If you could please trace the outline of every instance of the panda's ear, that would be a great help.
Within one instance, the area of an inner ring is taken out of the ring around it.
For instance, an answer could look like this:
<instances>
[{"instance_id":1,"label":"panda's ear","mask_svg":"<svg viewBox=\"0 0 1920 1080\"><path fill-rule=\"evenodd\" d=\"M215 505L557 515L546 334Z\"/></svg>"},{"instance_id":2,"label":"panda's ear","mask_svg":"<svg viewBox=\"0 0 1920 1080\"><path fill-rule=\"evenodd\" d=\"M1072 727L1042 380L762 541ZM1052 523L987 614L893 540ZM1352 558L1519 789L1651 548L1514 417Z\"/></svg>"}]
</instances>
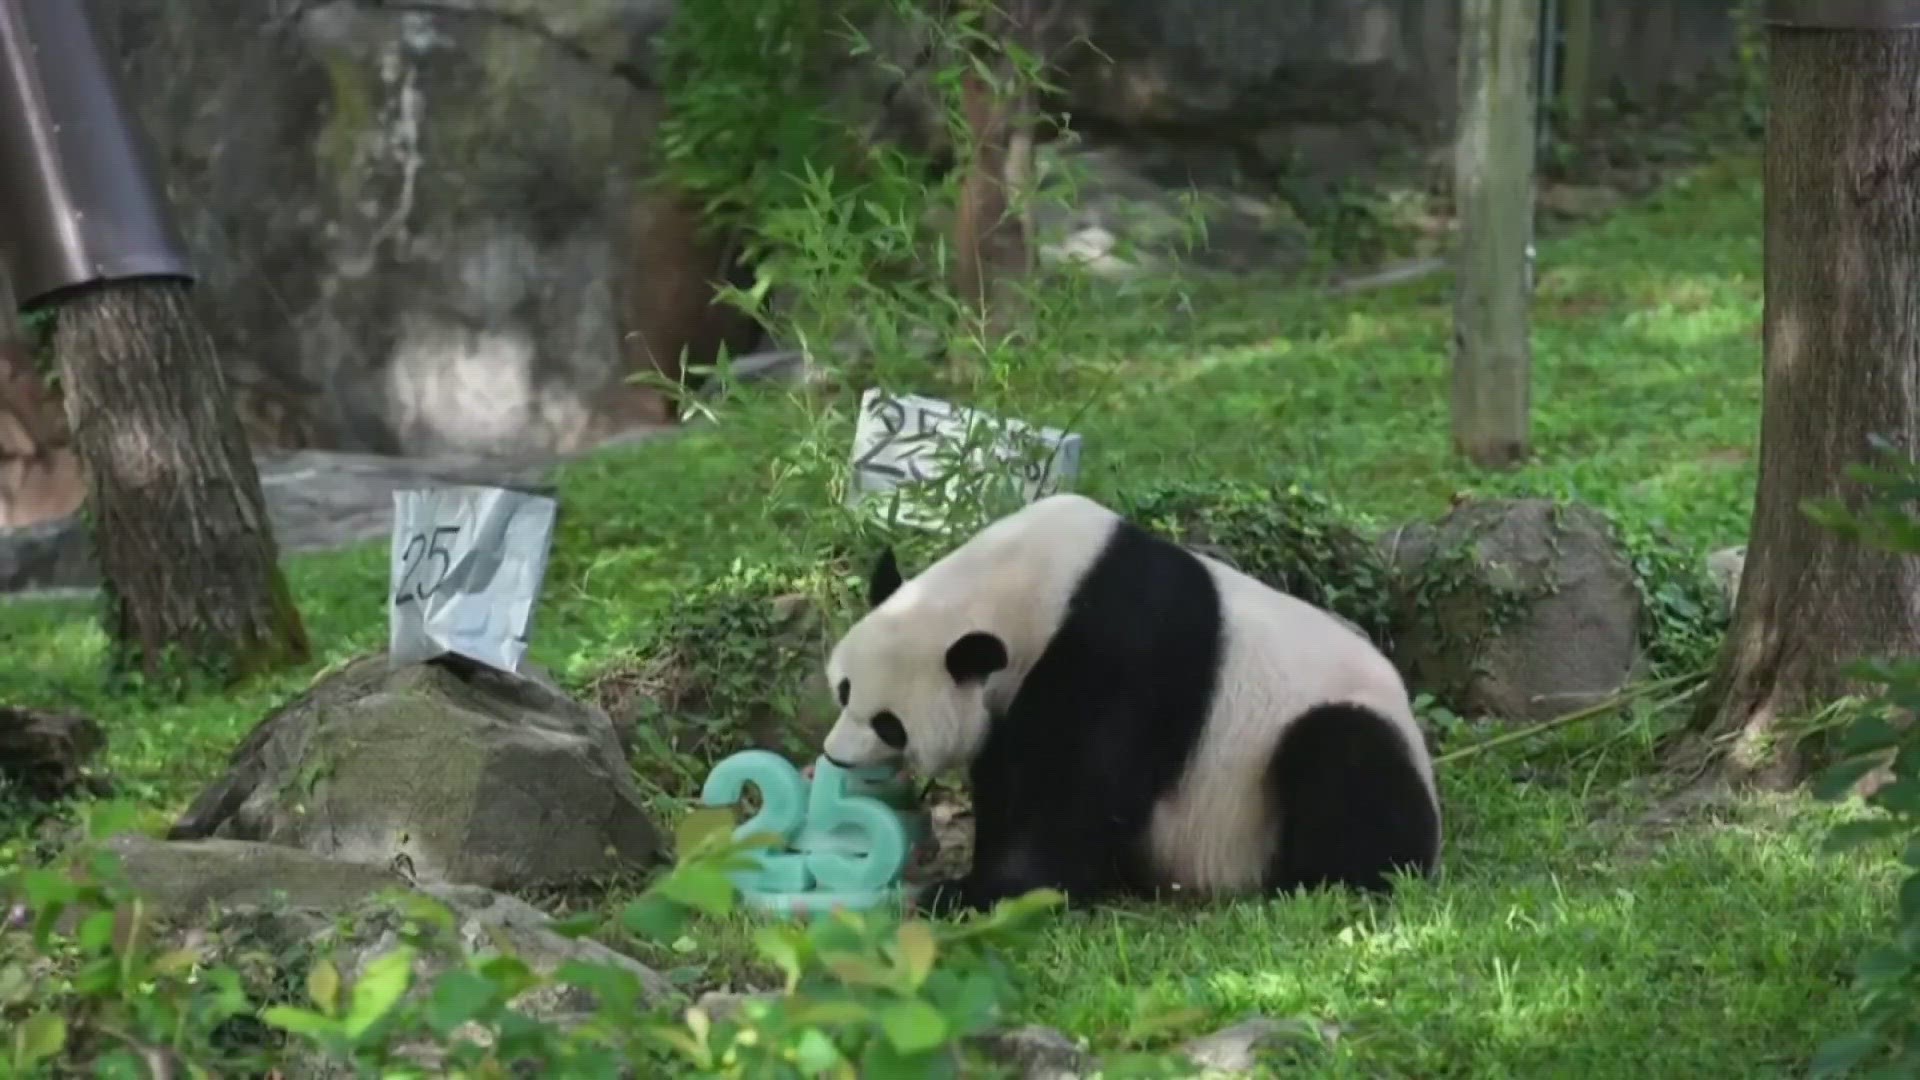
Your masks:
<instances>
[{"instance_id":1,"label":"panda's ear","mask_svg":"<svg viewBox=\"0 0 1920 1080\"><path fill-rule=\"evenodd\" d=\"M868 586L868 603L870 607L878 606L891 596L903 582L893 549L889 546L883 550L871 573Z\"/></svg>"},{"instance_id":2,"label":"panda's ear","mask_svg":"<svg viewBox=\"0 0 1920 1080\"><path fill-rule=\"evenodd\" d=\"M948 671L957 685L982 680L1008 666L1009 658L1005 643L998 637L988 632L976 631L961 636L948 648L945 660Z\"/></svg>"}]
</instances>

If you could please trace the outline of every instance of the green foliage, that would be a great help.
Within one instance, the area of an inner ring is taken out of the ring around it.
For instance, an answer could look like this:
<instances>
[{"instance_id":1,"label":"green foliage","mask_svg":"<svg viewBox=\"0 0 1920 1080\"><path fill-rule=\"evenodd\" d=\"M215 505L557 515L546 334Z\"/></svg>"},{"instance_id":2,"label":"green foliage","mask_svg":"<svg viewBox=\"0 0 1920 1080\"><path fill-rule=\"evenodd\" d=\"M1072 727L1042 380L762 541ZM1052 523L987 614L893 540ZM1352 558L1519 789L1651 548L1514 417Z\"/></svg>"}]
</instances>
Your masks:
<instances>
[{"instance_id":1,"label":"green foliage","mask_svg":"<svg viewBox=\"0 0 1920 1080\"><path fill-rule=\"evenodd\" d=\"M680 8L659 43L665 114L656 137L664 181L700 202L705 223L737 237L757 276L751 290L730 290L723 296L813 351L833 340L843 318L864 304L893 302L923 312L952 307L940 300L944 252L927 220L927 210L951 197L952 185L931 181L932 163L901 148L875 144L870 122L850 112L834 84L849 68L880 67L858 26L881 19L907 19L940 30L912 0L719 0ZM885 319L875 328L877 352L896 357L903 343L884 335L895 323ZM790 292L786 311L769 306L776 289ZM894 69L883 76L898 81L915 73Z\"/></svg>"},{"instance_id":2,"label":"green foliage","mask_svg":"<svg viewBox=\"0 0 1920 1080\"><path fill-rule=\"evenodd\" d=\"M734 1076L935 1077L960 1075L963 1039L982 1033L1001 1019L1001 1005L1015 993L1007 969L994 952L1024 939L1036 916L1060 903L1059 895L1044 890L1000 904L990 915L958 925L892 918L888 913L839 912L806 924L768 924L753 931L753 948L760 959L780 972L784 984L780 996L749 1001L720 1019L696 1007L675 1024L655 1024L647 1032L702 1075Z\"/></svg>"},{"instance_id":3,"label":"green foliage","mask_svg":"<svg viewBox=\"0 0 1920 1080\"><path fill-rule=\"evenodd\" d=\"M720 0L712 5L682 5L660 43L667 112L659 136L663 182L698 199L711 226L737 239L756 276L750 288L723 287L721 296L803 351L835 382L854 374L883 385L948 378L981 405L1006 384L1008 374L1077 324L1072 311L1089 296L1087 274L1052 270L1005 284L1006 298L1022 315L993 328L951 288L950 228L968 166L981 147L961 108L964 78L977 75L1000 98L1052 91L1043 59L996 33L989 4L929 5L917 0ZM862 113L860 105L904 96L929 113L936 149L922 152L888 139L879 113ZM1071 200L1074 178L1063 166L1010 193L1010 216L1025 218L1042 203ZM915 57L893 59L877 38L915 42ZM824 403L812 401L822 424L834 418Z\"/></svg>"},{"instance_id":4,"label":"green foliage","mask_svg":"<svg viewBox=\"0 0 1920 1080\"><path fill-rule=\"evenodd\" d=\"M817 691L829 630L826 612L842 598L844 580L830 557L802 566L738 562L716 577L694 584L634 656L611 665L595 679L595 694L617 720L631 725L644 775L664 793L696 790L707 771L725 756L755 744L800 758L810 757L824 731ZM796 551L794 564L813 553Z\"/></svg>"},{"instance_id":5,"label":"green foliage","mask_svg":"<svg viewBox=\"0 0 1920 1080\"><path fill-rule=\"evenodd\" d=\"M351 981L325 956L306 971L300 1000L257 1005L234 968L194 947L173 947L120 877L111 852L88 847L84 864L20 871L6 878L0 897L31 914L25 953L0 955L0 1011L14 1015L1 1076L34 1077L87 1066L106 1077L149 1075L142 1062L159 1053L190 1077L238 1075L322 1057L364 1076L502 1076L526 1069L563 1080L651 1074L671 1056L676 1075L719 1077L957 1077L965 1039L996 1023L1013 989L999 951L1018 942L1062 898L1045 890L1003 903L988 915L956 925L840 912L806 926L766 924L753 934L761 956L785 975L782 993L721 1019L695 1007L675 1017L672 1002L648 1002L636 974L617 965L569 961L544 974L503 948L471 952L461 945L453 911L420 893L400 892L391 899L402 920L397 945L367 960ZM617 915L628 932L672 941L696 918L724 919L737 911L730 877L762 839L734 842L722 834L692 851ZM595 1004L589 1020L563 1025L526 1010L530 994L583 990ZM286 1039L283 1046L236 1052L220 1045L223 1024L255 1016ZM590 915L556 925L570 937L593 932L601 920Z\"/></svg>"},{"instance_id":6,"label":"green foliage","mask_svg":"<svg viewBox=\"0 0 1920 1080\"><path fill-rule=\"evenodd\" d=\"M0 910L25 917L28 934L7 933L0 948L0 1014L16 1018L3 1076L48 1076L63 1056L83 1052L100 1076L123 1077L147 1076L142 1060L153 1054L171 1055L195 1078L231 1074L245 1059L230 1046L231 1022L248 1014L249 1004L238 975L230 969L205 969L196 948L165 943L146 905L124 889L112 853L82 844L60 865L16 871L0 886ZM89 833L106 836L129 817L125 808L100 808L90 815Z\"/></svg>"},{"instance_id":7,"label":"green foliage","mask_svg":"<svg viewBox=\"0 0 1920 1080\"><path fill-rule=\"evenodd\" d=\"M1433 210L1425 193L1404 185L1354 179L1327 181L1292 171L1279 178L1279 193L1313 237L1312 256L1320 265L1348 267L1369 266L1418 253L1421 238L1418 220Z\"/></svg>"},{"instance_id":8,"label":"green foliage","mask_svg":"<svg viewBox=\"0 0 1920 1080\"><path fill-rule=\"evenodd\" d=\"M1124 497L1123 510L1144 525L1182 543L1214 546L1224 551L1241 570L1275 588L1332 611L1355 623L1375 642L1387 642L1392 618L1390 569L1380 549L1359 529L1356 515L1327 496L1297 483L1254 484L1226 481L1157 484Z\"/></svg>"},{"instance_id":9,"label":"green foliage","mask_svg":"<svg viewBox=\"0 0 1920 1080\"><path fill-rule=\"evenodd\" d=\"M765 198L787 194L786 185L809 165L849 149L851 130L831 112L821 85L823 55L837 46L844 49L849 17L876 9L872 2L805 3L794 0L715 0L678 10L656 45L665 114L654 139L663 165L684 191L713 204L714 210L738 212Z\"/></svg>"},{"instance_id":10,"label":"green foliage","mask_svg":"<svg viewBox=\"0 0 1920 1080\"><path fill-rule=\"evenodd\" d=\"M48 386L58 393L59 379L53 345L54 334L58 309L52 304L42 304L23 310L20 315L20 332L36 369Z\"/></svg>"},{"instance_id":11,"label":"green foliage","mask_svg":"<svg viewBox=\"0 0 1920 1080\"><path fill-rule=\"evenodd\" d=\"M1682 546L1658 523L1644 524L1616 512L1608 514L1627 550L1644 603L1640 636L1649 666L1648 677L1661 678L1710 670L1727 624L1724 602L1698 554Z\"/></svg>"},{"instance_id":12,"label":"green foliage","mask_svg":"<svg viewBox=\"0 0 1920 1080\"><path fill-rule=\"evenodd\" d=\"M1909 1076L1920 1070L1920 727L1912 722L1920 706L1920 657L1863 658L1851 673L1879 691L1867 699L1842 703L1835 741L1836 759L1816 780L1815 794L1827 800L1844 800L1869 773L1886 768L1891 778L1873 788L1864 801L1879 814L1839 824L1830 835L1830 846L1841 848L1872 842L1897 842L1902 879L1897 892L1892 940L1879 943L1859 958L1853 987L1862 1011L1857 1026L1823 1045L1813 1064L1815 1076L1850 1075L1876 1065L1873 1076ZM1838 501L1809 504L1804 512L1846 538L1908 559L1920 554L1920 464L1878 439L1883 465L1850 469L1851 477L1874 493L1871 503L1857 511Z\"/></svg>"}]
</instances>

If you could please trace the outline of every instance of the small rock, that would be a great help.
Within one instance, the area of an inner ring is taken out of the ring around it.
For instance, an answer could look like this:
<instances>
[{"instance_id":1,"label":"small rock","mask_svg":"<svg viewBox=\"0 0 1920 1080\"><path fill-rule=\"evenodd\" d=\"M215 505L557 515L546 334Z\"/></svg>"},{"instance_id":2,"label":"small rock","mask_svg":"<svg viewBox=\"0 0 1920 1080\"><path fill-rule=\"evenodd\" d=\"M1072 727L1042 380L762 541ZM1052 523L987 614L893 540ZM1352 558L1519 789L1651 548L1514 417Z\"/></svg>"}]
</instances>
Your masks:
<instances>
[{"instance_id":1,"label":"small rock","mask_svg":"<svg viewBox=\"0 0 1920 1080\"><path fill-rule=\"evenodd\" d=\"M1207 1076L1228 1076L1249 1074L1259 1065L1262 1051L1278 1041L1303 1039L1328 1043L1338 1037L1338 1029L1330 1025L1315 1025L1306 1021L1285 1021L1268 1018L1253 1018L1190 1041L1181 1048L1181 1053L1200 1067Z\"/></svg>"},{"instance_id":2,"label":"small rock","mask_svg":"<svg viewBox=\"0 0 1920 1080\"><path fill-rule=\"evenodd\" d=\"M718 1022L729 1019L747 1004L758 1001L763 1002L775 1001L783 995L776 991L751 991L741 992L716 990L703 993L693 1005L706 1014L711 1021Z\"/></svg>"},{"instance_id":3,"label":"small rock","mask_svg":"<svg viewBox=\"0 0 1920 1080\"><path fill-rule=\"evenodd\" d=\"M97 571L84 525L80 517L75 515L20 528L0 530L0 594L19 592L67 594L92 588L97 584Z\"/></svg>"},{"instance_id":4,"label":"small rock","mask_svg":"<svg viewBox=\"0 0 1920 1080\"><path fill-rule=\"evenodd\" d=\"M968 1046L1000 1065L1013 1069L1020 1080L1079 1080L1095 1070L1098 1062L1075 1041L1056 1029L1039 1025L1031 1025L975 1036L968 1040Z\"/></svg>"},{"instance_id":5,"label":"small rock","mask_svg":"<svg viewBox=\"0 0 1920 1080\"><path fill-rule=\"evenodd\" d=\"M0 780L23 791L31 798L42 802L55 800L84 789L95 791L101 787L86 774L85 763L105 746L105 737L98 725L89 718L0 705Z\"/></svg>"},{"instance_id":6,"label":"small rock","mask_svg":"<svg viewBox=\"0 0 1920 1080\"><path fill-rule=\"evenodd\" d=\"M825 372L801 349L783 349L740 356L731 359L728 365L728 377L734 384L815 385L824 380ZM716 399L724 388L718 378L703 383L695 393L702 399Z\"/></svg>"},{"instance_id":7,"label":"small rock","mask_svg":"<svg viewBox=\"0 0 1920 1080\"><path fill-rule=\"evenodd\" d=\"M936 799L927 808L930 830L929 838L914 850L905 876L911 884L923 884L964 875L968 869L972 853L973 814L967 806L957 802Z\"/></svg>"},{"instance_id":8,"label":"small rock","mask_svg":"<svg viewBox=\"0 0 1920 1080\"><path fill-rule=\"evenodd\" d=\"M1456 712L1525 721L1542 720L1595 703L1619 691L1641 669L1640 622L1644 602L1629 558L1607 520L1589 507L1558 505L1545 499L1465 499L1436 524L1416 524L1393 532L1383 541L1397 576L1392 655L1414 689L1431 693Z\"/></svg>"},{"instance_id":9,"label":"small rock","mask_svg":"<svg viewBox=\"0 0 1920 1080\"><path fill-rule=\"evenodd\" d=\"M1730 616L1736 602L1744 566L1747 548L1742 545L1715 551L1708 556L1706 566L1710 578L1721 595L1724 603L1723 612Z\"/></svg>"},{"instance_id":10,"label":"small rock","mask_svg":"<svg viewBox=\"0 0 1920 1080\"><path fill-rule=\"evenodd\" d=\"M786 593L774 597L770 602L772 617L775 622L784 627L804 619L810 619L818 614L817 606L809 595L802 593Z\"/></svg>"}]
</instances>

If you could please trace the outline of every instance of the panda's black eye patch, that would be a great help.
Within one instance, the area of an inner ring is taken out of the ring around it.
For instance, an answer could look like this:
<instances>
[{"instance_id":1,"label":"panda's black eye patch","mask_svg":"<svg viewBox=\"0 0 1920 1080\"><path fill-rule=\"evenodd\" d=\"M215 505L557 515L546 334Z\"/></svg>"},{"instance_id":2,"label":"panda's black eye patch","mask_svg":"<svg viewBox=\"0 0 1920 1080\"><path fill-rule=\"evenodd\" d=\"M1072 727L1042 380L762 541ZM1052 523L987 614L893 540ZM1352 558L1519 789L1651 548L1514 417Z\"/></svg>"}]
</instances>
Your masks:
<instances>
[{"instance_id":1,"label":"panda's black eye patch","mask_svg":"<svg viewBox=\"0 0 1920 1080\"><path fill-rule=\"evenodd\" d=\"M890 711L881 711L872 717L870 724L875 734L885 745L894 750L901 750L907 745L908 736L901 721Z\"/></svg>"},{"instance_id":2,"label":"panda's black eye patch","mask_svg":"<svg viewBox=\"0 0 1920 1080\"><path fill-rule=\"evenodd\" d=\"M844 708L848 703L850 695L850 681L844 678L839 681L836 691L839 704Z\"/></svg>"}]
</instances>

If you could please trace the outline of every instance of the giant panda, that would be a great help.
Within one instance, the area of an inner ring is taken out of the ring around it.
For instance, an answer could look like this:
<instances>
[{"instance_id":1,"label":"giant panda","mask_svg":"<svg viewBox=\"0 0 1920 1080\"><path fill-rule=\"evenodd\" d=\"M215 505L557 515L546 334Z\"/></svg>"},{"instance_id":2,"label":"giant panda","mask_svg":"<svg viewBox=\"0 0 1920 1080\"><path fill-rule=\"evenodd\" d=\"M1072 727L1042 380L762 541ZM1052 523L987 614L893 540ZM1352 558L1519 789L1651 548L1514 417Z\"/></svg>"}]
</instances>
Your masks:
<instances>
[{"instance_id":1,"label":"giant panda","mask_svg":"<svg viewBox=\"0 0 1920 1080\"><path fill-rule=\"evenodd\" d=\"M1388 892L1394 871L1431 874L1441 847L1441 816L1432 762L1397 670L1368 640L1333 615L1142 528L1086 496L1061 494L1044 497L990 524L922 573L904 582L891 547L882 552L867 585L869 609L835 644L825 670L841 709L823 744L823 756L840 767L905 766L924 777L966 767L976 825L969 873L928 887L916 904L935 915L977 910L1041 886L1061 890L1071 903L1182 893L1209 896L1344 886L1367 892Z\"/></svg>"}]
</instances>

